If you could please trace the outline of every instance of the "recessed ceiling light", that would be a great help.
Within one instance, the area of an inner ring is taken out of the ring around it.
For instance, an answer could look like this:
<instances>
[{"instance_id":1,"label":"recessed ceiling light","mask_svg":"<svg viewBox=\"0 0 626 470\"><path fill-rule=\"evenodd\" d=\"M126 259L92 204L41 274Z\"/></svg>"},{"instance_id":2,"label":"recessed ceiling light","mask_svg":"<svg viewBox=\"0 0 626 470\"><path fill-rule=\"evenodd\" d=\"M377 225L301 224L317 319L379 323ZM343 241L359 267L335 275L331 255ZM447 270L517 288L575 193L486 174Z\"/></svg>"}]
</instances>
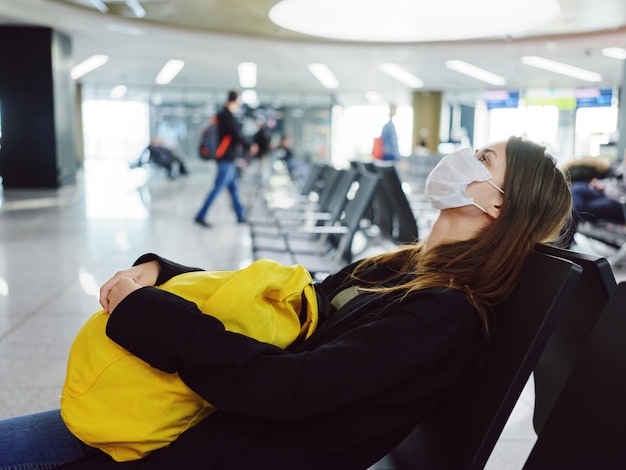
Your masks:
<instances>
[{"instance_id":1,"label":"recessed ceiling light","mask_svg":"<svg viewBox=\"0 0 626 470\"><path fill-rule=\"evenodd\" d=\"M396 64L386 62L388 63L381 63L379 66L380 70L404 84L412 88L420 88L424 85L422 80L413 74Z\"/></svg>"},{"instance_id":2,"label":"recessed ceiling light","mask_svg":"<svg viewBox=\"0 0 626 470\"><path fill-rule=\"evenodd\" d=\"M623 60L626 59L626 49L618 47L608 47L610 48L606 48L602 49L602 53L604 56Z\"/></svg>"},{"instance_id":3,"label":"recessed ceiling light","mask_svg":"<svg viewBox=\"0 0 626 470\"><path fill-rule=\"evenodd\" d=\"M252 62L243 62L238 65L239 80L241 88L254 88L257 83L257 65Z\"/></svg>"},{"instance_id":4,"label":"recessed ceiling light","mask_svg":"<svg viewBox=\"0 0 626 470\"><path fill-rule=\"evenodd\" d=\"M251 106L255 106L258 105L258 99L256 91L251 89L246 89L248 90L244 90L241 94L241 98L243 102Z\"/></svg>"},{"instance_id":5,"label":"recessed ceiling light","mask_svg":"<svg viewBox=\"0 0 626 470\"><path fill-rule=\"evenodd\" d=\"M505 85L506 81L503 77L478 67L463 61L457 60L448 60L446 63L446 67L450 69L487 83L494 85Z\"/></svg>"},{"instance_id":6,"label":"recessed ceiling light","mask_svg":"<svg viewBox=\"0 0 626 470\"><path fill-rule=\"evenodd\" d=\"M146 11L143 7L139 2L138 0L127 0L126 3L133 13L137 18L141 18L145 17L146 13Z\"/></svg>"},{"instance_id":7,"label":"recessed ceiling light","mask_svg":"<svg viewBox=\"0 0 626 470\"><path fill-rule=\"evenodd\" d=\"M105 29L108 31L126 34L134 36L143 36L143 30L139 28L129 26L112 23L105 25Z\"/></svg>"},{"instance_id":8,"label":"recessed ceiling light","mask_svg":"<svg viewBox=\"0 0 626 470\"><path fill-rule=\"evenodd\" d=\"M331 89L337 88L339 85L339 81L327 65L322 63L313 63L309 65L309 69L312 73L324 87Z\"/></svg>"},{"instance_id":9,"label":"recessed ceiling light","mask_svg":"<svg viewBox=\"0 0 626 470\"><path fill-rule=\"evenodd\" d=\"M108 11L108 6L101 0L91 0L91 2L99 11L103 13L107 13Z\"/></svg>"},{"instance_id":10,"label":"recessed ceiling light","mask_svg":"<svg viewBox=\"0 0 626 470\"><path fill-rule=\"evenodd\" d=\"M164 85L170 83L180 71L181 71L185 64L185 62L181 60L169 60L164 66L156 77L155 82L158 84Z\"/></svg>"},{"instance_id":11,"label":"recessed ceiling light","mask_svg":"<svg viewBox=\"0 0 626 470\"><path fill-rule=\"evenodd\" d=\"M598 82L602 81L602 77L600 74L567 64L540 57L536 56L525 56L520 59L524 64L545 70L551 71L557 73L582 80L592 82Z\"/></svg>"},{"instance_id":12,"label":"recessed ceiling light","mask_svg":"<svg viewBox=\"0 0 626 470\"><path fill-rule=\"evenodd\" d=\"M367 100L371 103L380 105L382 104L386 104L387 102L379 92L372 90L370 90L365 92L365 96Z\"/></svg>"},{"instance_id":13,"label":"recessed ceiling light","mask_svg":"<svg viewBox=\"0 0 626 470\"><path fill-rule=\"evenodd\" d=\"M124 85L117 85L112 89L110 93L110 97L114 99L120 99L124 97L128 91L126 86Z\"/></svg>"},{"instance_id":14,"label":"recessed ceiling light","mask_svg":"<svg viewBox=\"0 0 626 470\"><path fill-rule=\"evenodd\" d=\"M282 0L269 11L269 18L278 26L304 34L343 40L383 42L405 42L453 40L515 34L545 24L559 15L560 9L557 0L439 0L435 2L431 0Z\"/></svg>"},{"instance_id":15,"label":"recessed ceiling light","mask_svg":"<svg viewBox=\"0 0 626 470\"><path fill-rule=\"evenodd\" d=\"M71 79L77 79L86 74L107 63L109 59L107 55L94 55L82 62L73 67L71 71Z\"/></svg>"}]
</instances>

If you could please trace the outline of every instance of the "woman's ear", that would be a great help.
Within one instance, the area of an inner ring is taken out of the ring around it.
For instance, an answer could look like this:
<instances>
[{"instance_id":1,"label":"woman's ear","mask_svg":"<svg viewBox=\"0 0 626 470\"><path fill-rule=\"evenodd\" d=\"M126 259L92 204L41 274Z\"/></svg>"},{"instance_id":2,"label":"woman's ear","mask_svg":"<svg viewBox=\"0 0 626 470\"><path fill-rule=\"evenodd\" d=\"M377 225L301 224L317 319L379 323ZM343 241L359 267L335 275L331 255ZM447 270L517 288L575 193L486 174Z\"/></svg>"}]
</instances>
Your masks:
<instances>
[{"instance_id":1,"label":"woman's ear","mask_svg":"<svg viewBox=\"0 0 626 470\"><path fill-rule=\"evenodd\" d=\"M502 205L504 202L503 198L501 194L496 194L490 199L489 203L486 208L487 214L494 219L497 219L499 216L501 211Z\"/></svg>"},{"instance_id":2,"label":"woman's ear","mask_svg":"<svg viewBox=\"0 0 626 470\"><path fill-rule=\"evenodd\" d=\"M489 205L486 209L488 215L494 219L498 218L500 214L501 205L491 204L493 205Z\"/></svg>"}]
</instances>

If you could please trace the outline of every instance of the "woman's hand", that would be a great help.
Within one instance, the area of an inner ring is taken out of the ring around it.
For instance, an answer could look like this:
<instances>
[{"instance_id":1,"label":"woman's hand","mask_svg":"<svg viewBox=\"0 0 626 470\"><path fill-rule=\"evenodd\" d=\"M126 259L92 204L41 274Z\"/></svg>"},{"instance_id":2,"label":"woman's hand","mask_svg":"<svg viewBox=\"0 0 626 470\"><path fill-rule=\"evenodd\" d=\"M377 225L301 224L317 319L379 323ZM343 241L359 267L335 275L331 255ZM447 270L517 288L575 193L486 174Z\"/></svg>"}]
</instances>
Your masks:
<instances>
[{"instance_id":1,"label":"woman's hand","mask_svg":"<svg viewBox=\"0 0 626 470\"><path fill-rule=\"evenodd\" d=\"M605 187L605 185L603 181L599 179L595 178L594 178L589 182L589 187L596 190L603 191Z\"/></svg>"},{"instance_id":2,"label":"woman's hand","mask_svg":"<svg viewBox=\"0 0 626 470\"><path fill-rule=\"evenodd\" d=\"M124 298L133 291L145 286L155 286L160 269L158 261L154 260L133 267L117 273L100 288L100 304L107 313L111 313Z\"/></svg>"}]
</instances>

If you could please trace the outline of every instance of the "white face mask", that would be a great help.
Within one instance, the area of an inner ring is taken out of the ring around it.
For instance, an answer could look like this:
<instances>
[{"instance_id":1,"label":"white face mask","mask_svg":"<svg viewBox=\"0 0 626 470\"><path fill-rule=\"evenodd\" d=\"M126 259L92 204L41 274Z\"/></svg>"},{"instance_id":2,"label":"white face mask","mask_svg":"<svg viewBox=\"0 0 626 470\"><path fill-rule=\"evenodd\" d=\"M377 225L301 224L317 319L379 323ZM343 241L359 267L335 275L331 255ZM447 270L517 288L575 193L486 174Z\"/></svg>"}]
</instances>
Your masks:
<instances>
[{"instance_id":1,"label":"white face mask","mask_svg":"<svg viewBox=\"0 0 626 470\"><path fill-rule=\"evenodd\" d=\"M429 175L426 182L425 192L435 209L446 209L474 205L487 214L485 209L474 202L473 198L467 195L466 190L468 185L473 182L481 182L486 181L503 194L503 190L490 181L492 176L488 169L474 156L470 149L465 148L452 153L442 158Z\"/></svg>"}]
</instances>

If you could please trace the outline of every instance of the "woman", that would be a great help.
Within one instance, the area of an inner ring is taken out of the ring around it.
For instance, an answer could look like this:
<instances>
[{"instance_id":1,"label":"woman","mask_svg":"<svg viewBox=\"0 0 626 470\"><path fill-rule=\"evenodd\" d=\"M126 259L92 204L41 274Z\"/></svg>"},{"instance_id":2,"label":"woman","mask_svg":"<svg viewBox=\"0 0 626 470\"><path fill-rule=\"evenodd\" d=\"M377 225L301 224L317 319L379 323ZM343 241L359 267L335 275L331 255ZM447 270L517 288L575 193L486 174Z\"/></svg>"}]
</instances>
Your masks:
<instances>
[{"instance_id":1,"label":"woman","mask_svg":"<svg viewBox=\"0 0 626 470\"><path fill-rule=\"evenodd\" d=\"M160 370L178 373L189 386L219 410L166 447L141 460L117 464L98 451L87 449L68 432L56 411L0 422L0 449L9 448L14 462L31 464L33 469L69 461L72 469L127 468L150 469L193 468L216 469L365 469L387 454L476 367L491 332L490 310L513 292L527 254L536 242L549 241L559 232L571 210L570 185L542 146L514 137L476 151L460 151L443 158L427 180L427 194L440 213L426 242L352 264L316 285L320 318L318 328L308 340L283 350L225 330L217 319L200 313L193 303L152 287L190 269L152 255L143 256L133 268L117 274L101 288L101 304L111 314L107 326L108 337Z\"/></svg>"}]
</instances>

